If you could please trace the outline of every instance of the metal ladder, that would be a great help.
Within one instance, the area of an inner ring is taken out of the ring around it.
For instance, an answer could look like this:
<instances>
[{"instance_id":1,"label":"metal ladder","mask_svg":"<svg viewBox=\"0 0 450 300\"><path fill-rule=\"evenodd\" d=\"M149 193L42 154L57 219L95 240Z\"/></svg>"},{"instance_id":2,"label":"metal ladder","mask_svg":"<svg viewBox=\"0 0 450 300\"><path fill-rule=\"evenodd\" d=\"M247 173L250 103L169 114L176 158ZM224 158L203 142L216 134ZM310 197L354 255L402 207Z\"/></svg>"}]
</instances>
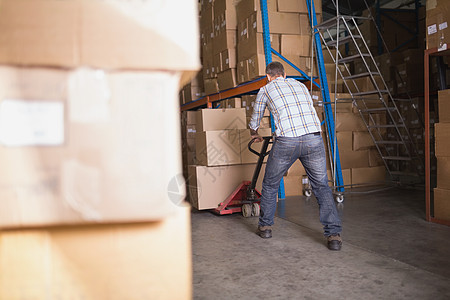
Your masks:
<instances>
[{"instance_id":1,"label":"metal ladder","mask_svg":"<svg viewBox=\"0 0 450 300\"><path fill-rule=\"evenodd\" d=\"M327 50L336 66L336 72L342 80L347 92L352 96L348 99L338 98L335 92L335 104L351 101L358 111L379 153L390 176L393 181L398 181L402 178L411 178L415 181L420 180L424 170L423 161L419 155L408 128L398 109L396 101L392 96L387 85L361 32L358 25L358 20L369 19L364 17L338 15L315 27L319 32L323 44ZM361 62L366 72L354 74L350 71L349 62ZM346 57L339 49L340 45L350 44L355 47L356 53ZM364 79L374 87L370 90L362 90L358 85L359 78ZM386 122L382 119L382 115L386 115ZM337 50L335 55L332 50Z\"/></svg>"}]
</instances>

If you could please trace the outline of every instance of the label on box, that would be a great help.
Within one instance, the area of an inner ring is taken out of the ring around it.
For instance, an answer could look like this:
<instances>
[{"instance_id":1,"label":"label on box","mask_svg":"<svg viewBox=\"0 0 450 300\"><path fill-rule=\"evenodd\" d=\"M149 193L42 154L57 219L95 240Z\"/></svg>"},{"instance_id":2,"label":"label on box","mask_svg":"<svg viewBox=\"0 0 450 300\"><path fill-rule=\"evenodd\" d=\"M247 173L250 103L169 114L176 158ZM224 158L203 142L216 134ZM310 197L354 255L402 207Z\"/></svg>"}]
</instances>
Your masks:
<instances>
[{"instance_id":1,"label":"label on box","mask_svg":"<svg viewBox=\"0 0 450 300\"><path fill-rule=\"evenodd\" d=\"M428 26L428 35L431 35L437 32L437 25L435 24Z\"/></svg>"},{"instance_id":2,"label":"label on box","mask_svg":"<svg viewBox=\"0 0 450 300\"><path fill-rule=\"evenodd\" d=\"M447 44L445 43L439 47L438 50L439 51L443 51L447 50Z\"/></svg>"},{"instance_id":3,"label":"label on box","mask_svg":"<svg viewBox=\"0 0 450 300\"><path fill-rule=\"evenodd\" d=\"M442 22L444 23L439 24L439 30L443 30L447 28L448 27L447 22Z\"/></svg>"},{"instance_id":4,"label":"label on box","mask_svg":"<svg viewBox=\"0 0 450 300\"><path fill-rule=\"evenodd\" d=\"M7 146L51 146L62 145L64 142L64 107L63 102L47 101L30 101L10 99L6 99L1 102L0 109L0 143Z\"/></svg>"}]
</instances>

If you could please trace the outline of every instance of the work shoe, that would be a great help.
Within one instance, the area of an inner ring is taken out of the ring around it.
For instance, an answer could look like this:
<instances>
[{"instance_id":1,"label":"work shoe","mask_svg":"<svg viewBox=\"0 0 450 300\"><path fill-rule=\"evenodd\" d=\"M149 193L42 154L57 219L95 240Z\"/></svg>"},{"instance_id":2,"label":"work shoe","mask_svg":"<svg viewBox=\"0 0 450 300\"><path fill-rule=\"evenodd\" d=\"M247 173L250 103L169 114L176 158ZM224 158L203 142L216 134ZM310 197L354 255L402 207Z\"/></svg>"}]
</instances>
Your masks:
<instances>
[{"instance_id":1,"label":"work shoe","mask_svg":"<svg viewBox=\"0 0 450 300\"><path fill-rule=\"evenodd\" d=\"M260 237L265 239L273 237L272 236L272 231L271 226L258 226L258 231L257 233Z\"/></svg>"},{"instance_id":2,"label":"work shoe","mask_svg":"<svg viewBox=\"0 0 450 300\"><path fill-rule=\"evenodd\" d=\"M341 250L342 244L342 240L339 234L334 235L328 236L327 242L327 246L329 250L337 251Z\"/></svg>"}]
</instances>

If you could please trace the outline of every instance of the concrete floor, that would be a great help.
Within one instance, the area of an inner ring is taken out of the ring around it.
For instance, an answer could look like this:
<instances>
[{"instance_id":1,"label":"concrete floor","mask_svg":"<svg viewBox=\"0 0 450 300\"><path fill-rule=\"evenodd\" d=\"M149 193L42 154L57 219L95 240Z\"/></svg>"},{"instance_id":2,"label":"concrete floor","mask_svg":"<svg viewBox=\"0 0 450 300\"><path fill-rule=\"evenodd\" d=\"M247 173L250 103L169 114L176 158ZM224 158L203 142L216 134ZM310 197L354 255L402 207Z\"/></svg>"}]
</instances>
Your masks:
<instances>
[{"instance_id":1,"label":"concrete floor","mask_svg":"<svg viewBox=\"0 0 450 300\"><path fill-rule=\"evenodd\" d=\"M206 211L193 211L192 217L194 278L194 299L450 299L450 227L425 222L424 191L396 188L367 193L346 194L344 203L338 207L343 220L343 248L339 253L327 250L318 216L318 208L315 198L291 197L279 202L272 239L264 240L256 235L257 218L244 218L240 215L218 216Z\"/></svg>"}]
</instances>

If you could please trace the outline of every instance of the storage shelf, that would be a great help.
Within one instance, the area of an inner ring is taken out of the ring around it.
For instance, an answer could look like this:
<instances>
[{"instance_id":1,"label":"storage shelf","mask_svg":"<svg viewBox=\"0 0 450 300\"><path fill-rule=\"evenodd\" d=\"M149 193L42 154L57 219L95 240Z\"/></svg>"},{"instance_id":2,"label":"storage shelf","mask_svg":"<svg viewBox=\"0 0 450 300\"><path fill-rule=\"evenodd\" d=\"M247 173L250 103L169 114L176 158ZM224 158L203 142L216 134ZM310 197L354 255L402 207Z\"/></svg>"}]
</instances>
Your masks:
<instances>
[{"instance_id":1,"label":"storage shelf","mask_svg":"<svg viewBox=\"0 0 450 300\"><path fill-rule=\"evenodd\" d=\"M182 105L181 107L181 111L194 110L199 108L204 107L212 108L213 103L231 98L238 97L249 94L259 90L262 87L267 84L267 78L264 76L248 82L243 83L235 87L199 98L195 100ZM311 81L304 77L291 76L287 77L292 78L299 80L309 87ZM318 82L317 79L314 79L315 82ZM312 86L315 87L315 85Z\"/></svg>"}]
</instances>

